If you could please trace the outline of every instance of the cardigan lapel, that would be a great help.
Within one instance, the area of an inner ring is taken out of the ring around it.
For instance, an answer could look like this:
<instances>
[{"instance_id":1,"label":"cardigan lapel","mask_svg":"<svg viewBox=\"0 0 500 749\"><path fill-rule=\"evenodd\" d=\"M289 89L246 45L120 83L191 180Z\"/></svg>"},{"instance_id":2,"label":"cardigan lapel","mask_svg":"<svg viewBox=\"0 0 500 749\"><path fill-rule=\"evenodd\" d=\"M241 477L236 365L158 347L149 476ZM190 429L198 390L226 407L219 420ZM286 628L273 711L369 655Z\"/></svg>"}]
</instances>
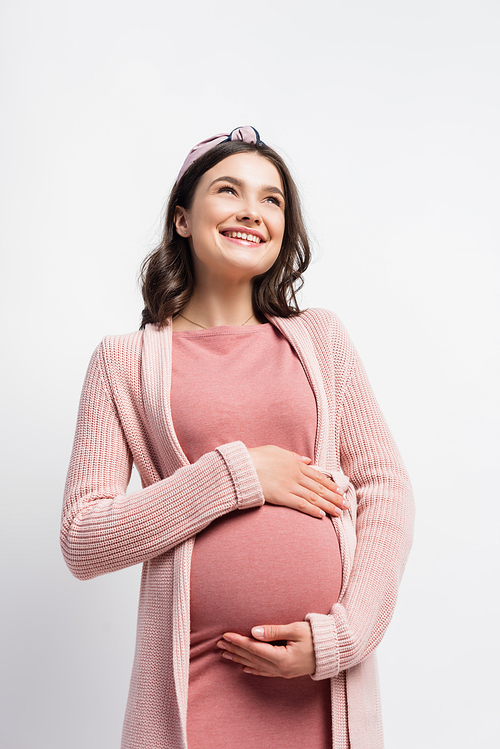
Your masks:
<instances>
[{"instance_id":1,"label":"cardigan lapel","mask_svg":"<svg viewBox=\"0 0 500 749\"><path fill-rule=\"evenodd\" d=\"M163 329L151 324L146 325L144 332L141 371L141 381L145 411L149 424L149 435L155 446L155 450L163 470L163 478L167 475L167 465L176 464L180 467L189 464L189 460L184 453L177 438L173 423L170 406L170 398L172 374L172 328L170 319L168 323Z\"/></svg>"},{"instance_id":2,"label":"cardigan lapel","mask_svg":"<svg viewBox=\"0 0 500 749\"><path fill-rule=\"evenodd\" d=\"M328 456L335 456L335 446L327 443L334 439L334 425L335 413L330 411L324 384L324 376L309 332L300 317L284 318L270 317L269 320L282 332L294 348L305 370L314 393L317 405L317 431L314 460L316 465L327 468L337 474L339 482L343 481L338 472L339 466L331 464ZM331 521L336 529L339 540L342 560L342 587L339 599L340 603L345 593L352 568L356 544L356 497L354 489L349 483L347 490L347 495L351 503L351 510L345 512L339 517L331 517Z\"/></svg>"},{"instance_id":3,"label":"cardigan lapel","mask_svg":"<svg viewBox=\"0 0 500 749\"><path fill-rule=\"evenodd\" d=\"M141 371L144 406L150 428L150 436L153 441L164 471L163 476L167 475L166 465L176 464L180 467L190 463L183 451L175 433L170 405L170 399L172 375L172 327L170 319L167 326L161 329L155 325L147 325L144 334ZM175 546L173 559L174 571L174 586L172 623L173 627L172 641L175 688L182 735L181 740L183 749L187 749L186 721L188 696L190 632L190 569L194 538L191 538Z\"/></svg>"},{"instance_id":4,"label":"cardigan lapel","mask_svg":"<svg viewBox=\"0 0 500 749\"><path fill-rule=\"evenodd\" d=\"M319 466L328 467L331 471L334 467L328 465L328 452L325 437L331 431L327 427L329 422L328 403L320 367L314 348L313 343L305 327L299 318L293 317L288 318L268 317L269 321L278 328L291 344L298 356L305 371L316 400L317 412L317 427L315 445L314 463Z\"/></svg>"}]
</instances>

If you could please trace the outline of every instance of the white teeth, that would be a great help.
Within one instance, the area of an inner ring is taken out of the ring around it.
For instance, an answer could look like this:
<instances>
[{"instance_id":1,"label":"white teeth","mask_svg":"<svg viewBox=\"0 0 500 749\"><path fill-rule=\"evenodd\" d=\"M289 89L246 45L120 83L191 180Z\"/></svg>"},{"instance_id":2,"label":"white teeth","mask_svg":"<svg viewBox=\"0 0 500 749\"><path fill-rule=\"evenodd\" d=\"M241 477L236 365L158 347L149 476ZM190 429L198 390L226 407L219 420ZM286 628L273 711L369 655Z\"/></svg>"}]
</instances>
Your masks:
<instances>
[{"instance_id":1,"label":"white teeth","mask_svg":"<svg viewBox=\"0 0 500 749\"><path fill-rule=\"evenodd\" d=\"M233 231L231 232L227 232L227 236L233 238L237 238L241 239L245 241L250 241L256 243L260 243L260 238L254 235L240 232Z\"/></svg>"}]
</instances>

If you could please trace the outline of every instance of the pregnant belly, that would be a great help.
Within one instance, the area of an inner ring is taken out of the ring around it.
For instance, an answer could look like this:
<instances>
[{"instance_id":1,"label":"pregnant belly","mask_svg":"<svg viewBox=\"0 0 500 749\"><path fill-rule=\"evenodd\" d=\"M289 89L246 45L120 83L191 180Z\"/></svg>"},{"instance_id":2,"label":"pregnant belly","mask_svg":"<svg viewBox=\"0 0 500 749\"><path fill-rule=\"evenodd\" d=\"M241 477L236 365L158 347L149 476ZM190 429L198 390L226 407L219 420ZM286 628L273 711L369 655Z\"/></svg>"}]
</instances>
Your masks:
<instances>
[{"instance_id":1,"label":"pregnant belly","mask_svg":"<svg viewBox=\"0 0 500 749\"><path fill-rule=\"evenodd\" d=\"M248 636L252 627L259 624L283 624L303 620L307 612L328 613L338 598L341 584L341 562L337 535L329 517L320 520L291 509L270 505L265 505L259 508L233 512L215 521L196 538L191 566L191 625L192 645L218 637L225 631L235 631Z\"/></svg>"},{"instance_id":2,"label":"pregnant belly","mask_svg":"<svg viewBox=\"0 0 500 749\"><path fill-rule=\"evenodd\" d=\"M191 574L191 644L187 720L188 742L190 749L213 747L220 749L296 749L312 746L322 749L331 749L330 680L313 681L308 675L289 680L249 676L238 666L223 659L216 643L223 633L231 630L248 636L253 625L284 624L303 620L307 613L328 613L338 598L341 584L341 560L336 532L329 518L319 520L287 508L265 505L259 508L234 512L215 521L196 538L193 552Z\"/></svg>"}]
</instances>

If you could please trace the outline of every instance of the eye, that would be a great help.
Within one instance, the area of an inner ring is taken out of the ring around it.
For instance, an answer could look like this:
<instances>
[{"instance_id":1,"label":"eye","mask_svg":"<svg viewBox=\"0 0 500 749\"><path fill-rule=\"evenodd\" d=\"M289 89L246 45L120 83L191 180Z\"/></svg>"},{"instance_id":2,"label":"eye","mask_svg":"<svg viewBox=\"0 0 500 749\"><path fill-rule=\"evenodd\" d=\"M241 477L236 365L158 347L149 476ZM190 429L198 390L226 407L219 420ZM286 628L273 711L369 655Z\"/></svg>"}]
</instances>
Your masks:
<instances>
[{"instance_id":1,"label":"eye","mask_svg":"<svg viewBox=\"0 0 500 749\"><path fill-rule=\"evenodd\" d=\"M236 195L236 191L235 188L230 185L222 185L218 188L217 193L225 193L225 192Z\"/></svg>"},{"instance_id":2,"label":"eye","mask_svg":"<svg viewBox=\"0 0 500 749\"><path fill-rule=\"evenodd\" d=\"M283 206L282 205L282 200L275 196L267 196L265 200L266 202L270 202L274 204L279 207Z\"/></svg>"}]
</instances>

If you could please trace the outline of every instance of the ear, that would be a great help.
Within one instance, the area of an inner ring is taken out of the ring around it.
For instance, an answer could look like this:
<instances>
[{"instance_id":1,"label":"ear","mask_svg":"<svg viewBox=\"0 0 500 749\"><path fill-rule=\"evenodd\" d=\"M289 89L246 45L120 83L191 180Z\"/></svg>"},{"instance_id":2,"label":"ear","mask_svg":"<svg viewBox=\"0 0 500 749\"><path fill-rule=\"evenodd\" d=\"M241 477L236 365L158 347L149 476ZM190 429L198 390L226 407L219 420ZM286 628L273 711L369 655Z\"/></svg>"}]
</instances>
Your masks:
<instances>
[{"instance_id":1,"label":"ear","mask_svg":"<svg viewBox=\"0 0 500 749\"><path fill-rule=\"evenodd\" d=\"M180 206L176 206L174 214L174 221L176 228L177 232L181 237L186 238L190 235L189 222L189 218L186 209Z\"/></svg>"}]
</instances>

